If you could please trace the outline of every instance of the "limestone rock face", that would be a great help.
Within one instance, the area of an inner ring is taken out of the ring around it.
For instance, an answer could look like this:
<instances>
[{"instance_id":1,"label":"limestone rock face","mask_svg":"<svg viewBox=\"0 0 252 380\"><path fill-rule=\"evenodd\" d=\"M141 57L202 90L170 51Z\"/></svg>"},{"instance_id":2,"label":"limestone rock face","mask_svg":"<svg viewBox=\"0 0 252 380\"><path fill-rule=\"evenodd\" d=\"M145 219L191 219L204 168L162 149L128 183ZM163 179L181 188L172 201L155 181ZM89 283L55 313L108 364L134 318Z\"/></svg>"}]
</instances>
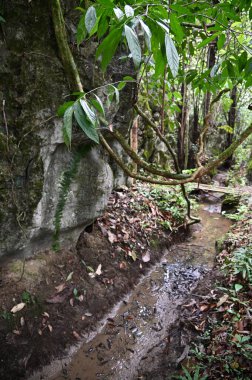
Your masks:
<instances>
[{"instance_id":1,"label":"limestone rock face","mask_svg":"<svg viewBox=\"0 0 252 380\"><path fill-rule=\"evenodd\" d=\"M51 247L54 215L59 197L59 185L63 172L68 169L74 159L75 151L81 146L90 143L86 138L76 138L70 153L62 141L62 121L56 115L58 106L69 99L71 90L58 55L50 13L50 2L38 0L14 0L1 2L0 15L7 21L0 25L0 195L0 256L15 254L22 254L28 256L39 250ZM98 145L79 161L76 178L71 185L63 215L62 222L61 244L65 246L75 245L80 232L96 218L103 211L115 183L118 170L110 163L108 158ZM109 70L108 76L104 79L94 59L95 46L89 43L78 50L74 42L74 34L76 30L76 19L80 16L71 13L70 8L74 9L74 2L70 2L65 12L70 44L79 68L85 91L95 88L103 84L119 80L126 75L132 75L132 66L115 59ZM108 111L108 121L125 133L129 128L131 117L132 89L126 86L121 96L121 103ZM120 184L127 179L120 173Z\"/></svg>"}]
</instances>

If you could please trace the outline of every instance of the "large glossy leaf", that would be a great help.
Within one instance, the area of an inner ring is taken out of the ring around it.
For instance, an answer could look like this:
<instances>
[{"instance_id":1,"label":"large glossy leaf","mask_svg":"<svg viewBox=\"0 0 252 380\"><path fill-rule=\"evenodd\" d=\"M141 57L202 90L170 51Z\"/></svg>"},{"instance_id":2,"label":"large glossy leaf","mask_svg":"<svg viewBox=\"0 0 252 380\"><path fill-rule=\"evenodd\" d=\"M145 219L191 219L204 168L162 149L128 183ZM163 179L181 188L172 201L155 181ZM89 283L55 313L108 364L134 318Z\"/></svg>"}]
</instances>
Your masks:
<instances>
[{"instance_id":1,"label":"large glossy leaf","mask_svg":"<svg viewBox=\"0 0 252 380\"><path fill-rule=\"evenodd\" d=\"M96 58L100 57L101 56L102 57L101 62L101 66L103 71L105 71L107 67L115 53L122 36L122 29L121 27L113 30L103 41L98 48L96 54Z\"/></svg>"},{"instance_id":2,"label":"large glossy leaf","mask_svg":"<svg viewBox=\"0 0 252 380\"><path fill-rule=\"evenodd\" d=\"M176 36L176 40L179 42L182 42L184 35L183 29L182 28L177 17L174 13L171 13L170 18L170 23L171 29L175 36Z\"/></svg>"},{"instance_id":3,"label":"large glossy leaf","mask_svg":"<svg viewBox=\"0 0 252 380\"><path fill-rule=\"evenodd\" d=\"M144 22L140 17L139 20L142 28L144 32L145 42L147 47L150 52L151 50L151 40L152 34L149 27Z\"/></svg>"},{"instance_id":4,"label":"large glossy leaf","mask_svg":"<svg viewBox=\"0 0 252 380\"><path fill-rule=\"evenodd\" d=\"M59 106L58 110L57 111L57 115L60 117L64 116L64 114L67 108L71 107L74 103L74 101L69 101L67 102L66 102Z\"/></svg>"},{"instance_id":5,"label":"large glossy leaf","mask_svg":"<svg viewBox=\"0 0 252 380\"><path fill-rule=\"evenodd\" d=\"M128 5L125 5L125 13L127 17L134 17L134 11L132 7Z\"/></svg>"},{"instance_id":6,"label":"large glossy leaf","mask_svg":"<svg viewBox=\"0 0 252 380\"><path fill-rule=\"evenodd\" d=\"M114 7L114 12L118 20L120 20L124 17L124 13L123 12L120 8L116 7L115 9Z\"/></svg>"},{"instance_id":7,"label":"large glossy leaf","mask_svg":"<svg viewBox=\"0 0 252 380\"><path fill-rule=\"evenodd\" d=\"M130 52L131 52L134 63L136 67L139 67L141 62L141 49L140 44L138 38L136 34L129 26L125 25L124 30L125 28L125 34Z\"/></svg>"},{"instance_id":8,"label":"large glossy leaf","mask_svg":"<svg viewBox=\"0 0 252 380\"><path fill-rule=\"evenodd\" d=\"M94 95L96 99L91 99L90 101L94 107L95 107L97 111L103 115L105 118L105 112L103 104L100 98L95 94Z\"/></svg>"},{"instance_id":9,"label":"large glossy leaf","mask_svg":"<svg viewBox=\"0 0 252 380\"><path fill-rule=\"evenodd\" d=\"M169 34L166 33L165 37L165 41L166 53L168 65L172 73L173 77L176 77L178 72L179 66L179 58L177 50Z\"/></svg>"},{"instance_id":10,"label":"large glossy leaf","mask_svg":"<svg viewBox=\"0 0 252 380\"><path fill-rule=\"evenodd\" d=\"M84 99L80 99L80 103L89 121L95 126L97 122L96 116L94 112L91 109L88 104Z\"/></svg>"},{"instance_id":11,"label":"large glossy leaf","mask_svg":"<svg viewBox=\"0 0 252 380\"><path fill-rule=\"evenodd\" d=\"M197 46L198 49L203 47L207 45L217 37L219 37L217 36L221 33L220 32L216 32L218 33L215 33L209 37L205 39L199 44Z\"/></svg>"},{"instance_id":12,"label":"large glossy leaf","mask_svg":"<svg viewBox=\"0 0 252 380\"><path fill-rule=\"evenodd\" d=\"M96 22L97 17L96 15L96 11L94 7L92 6L90 7L89 7L85 16L85 26L88 32L89 33L90 33L94 26Z\"/></svg>"},{"instance_id":13,"label":"large glossy leaf","mask_svg":"<svg viewBox=\"0 0 252 380\"><path fill-rule=\"evenodd\" d=\"M77 43L78 45L83 42L84 39L86 38L87 32L85 24L85 13L80 19L77 29L76 40L77 38Z\"/></svg>"},{"instance_id":14,"label":"large glossy leaf","mask_svg":"<svg viewBox=\"0 0 252 380\"><path fill-rule=\"evenodd\" d=\"M85 134L93 141L97 143L99 143L99 137L96 129L93 124L89 121L81 106L79 102L76 102L74 106L74 116L78 124Z\"/></svg>"},{"instance_id":15,"label":"large glossy leaf","mask_svg":"<svg viewBox=\"0 0 252 380\"><path fill-rule=\"evenodd\" d=\"M63 119L63 138L65 143L68 147L71 145L72 133L72 121L73 113L74 109L72 105L65 110L65 111Z\"/></svg>"}]
</instances>

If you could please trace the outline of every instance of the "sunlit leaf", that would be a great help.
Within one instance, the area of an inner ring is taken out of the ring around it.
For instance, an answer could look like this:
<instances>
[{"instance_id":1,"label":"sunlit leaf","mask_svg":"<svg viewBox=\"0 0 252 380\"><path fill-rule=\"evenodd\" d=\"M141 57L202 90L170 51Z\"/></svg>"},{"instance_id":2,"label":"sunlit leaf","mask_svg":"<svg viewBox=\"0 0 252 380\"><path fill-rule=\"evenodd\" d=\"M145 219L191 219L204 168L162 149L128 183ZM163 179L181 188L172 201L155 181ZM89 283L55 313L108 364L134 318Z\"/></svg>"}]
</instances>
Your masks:
<instances>
[{"instance_id":1,"label":"sunlit leaf","mask_svg":"<svg viewBox=\"0 0 252 380\"><path fill-rule=\"evenodd\" d=\"M96 22L97 17L96 15L96 11L94 7L92 6L90 7L89 7L85 16L85 26L88 32L89 33L90 33L94 26Z\"/></svg>"},{"instance_id":2,"label":"sunlit leaf","mask_svg":"<svg viewBox=\"0 0 252 380\"><path fill-rule=\"evenodd\" d=\"M93 124L89 121L81 106L79 102L76 102L74 106L74 116L78 124L85 134L93 141L97 143L99 143L99 137L96 129Z\"/></svg>"},{"instance_id":3,"label":"sunlit leaf","mask_svg":"<svg viewBox=\"0 0 252 380\"><path fill-rule=\"evenodd\" d=\"M134 15L134 11L132 7L128 5L125 5L125 13L127 17L133 17Z\"/></svg>"},{"instance_id":4,"label":"sunlit leaf","mask_svg":"<svg viewBox=\"0 0 252 380\"><path fill-rule=\"evenodd\" d=\"M140 17L139 20L142 28L144 32L144 34L146 45L149 51L151 51L151 40L152 34L149 27L144 22Z\"/></svg>"},{"instance_id":5,"label":"sunlit leaf","mask_svg":"<svg viewBox=\"0 0 252 380\"><path fill-rule=\"evenodd\" d=\"M178 73L179 65L179 58L176 47L175 46L169 34L166 33L165 38L166 53L168 65L170 67L173 77L176 77Z\"/></svg>"},{"instance_id":6,"label":"sunlit leaf","mask_svg":"<svg viewBox=\"0 0 252 380\"><path fill-rule=\"evenodd\" d=\"M124 28L127 41L129 49L132 55L132 58L136 67L139 67L141 62L141 49L140 44L138 38L136 34L129 26L125 25Z\"/></svg>"}]
</instances>

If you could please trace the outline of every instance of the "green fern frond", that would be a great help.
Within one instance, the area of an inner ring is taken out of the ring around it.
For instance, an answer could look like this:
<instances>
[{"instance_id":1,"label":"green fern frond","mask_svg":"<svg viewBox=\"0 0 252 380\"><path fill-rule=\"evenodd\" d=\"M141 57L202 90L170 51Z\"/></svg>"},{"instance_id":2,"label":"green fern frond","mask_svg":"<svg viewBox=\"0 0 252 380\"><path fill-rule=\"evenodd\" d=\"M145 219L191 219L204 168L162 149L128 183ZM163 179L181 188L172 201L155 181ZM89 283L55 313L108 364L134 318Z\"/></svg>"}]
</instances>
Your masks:
<instances>
[{"instance_id":1,"label":"green fern frond","mask_svg":"<svg viewBox=\"0 0 252 380\"><path fill-rule=\"evenodd\" d=\"M52 246L53 250L58 251L60 248L59 239L61 227L61 223L65 206L71 185L77 173L81 159L90 151L94 144L89 144L91 145L86 145L79 148L73 153L72 159L67 170L63 172L62 178L59 184L59 197L55 212L54 219L54 227L53 242Z\"/></svg>"}]
</instances>

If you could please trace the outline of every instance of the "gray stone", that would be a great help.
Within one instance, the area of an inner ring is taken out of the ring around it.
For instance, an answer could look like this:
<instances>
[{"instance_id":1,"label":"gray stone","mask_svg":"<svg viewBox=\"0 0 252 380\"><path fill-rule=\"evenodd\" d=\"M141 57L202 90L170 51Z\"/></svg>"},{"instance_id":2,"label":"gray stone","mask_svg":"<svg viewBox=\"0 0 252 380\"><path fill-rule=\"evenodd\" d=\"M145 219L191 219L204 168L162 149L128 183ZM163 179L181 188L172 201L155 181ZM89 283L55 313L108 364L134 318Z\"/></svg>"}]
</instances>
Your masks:
<instances>
[{"instance_id":1,"label":"gray stone","mask_svg":"<svg viewBox=\"0 0 252 380\"><path fill-rule=\"evenodd\" d=\"M59 196L59 186L62 175L73 159L74 151L79 147L91 143L75 127L73 149L69 152L62 139L62 120L56 116L58 106L69 99L71 91L59 58L50 13L49 2L20 0L5 2L3 16L7 21L2 27L4 31L0 36L0 52L1 56L0 69L0 150L1 154L0 167L0 256L15 254L31 255L41 249L50 248L54 229L54 216ZM80 161L76 177L71 185L63 214L60 241L64 247L74 246L81 231L103 212L114 185L126 184L127 179L117 167L111 162L98 144ZM78 65L85 91L122 79L126 75L134 75L131 63L123 63L116 56L110 66L106 78L100 71L94 58L96 43L88 42L78 51L73 43L71 47ZM126 135L132 118L132 100L133 92L130 84L121 93L121 102L107 110L107 121ZM74 4L65 4L69 37L70 43L75 41L76 22L79 17L76 12L69 12L70 8L74 9ZM98 95L102 95L101 89Z\"/></svg>"}]
</instances>

